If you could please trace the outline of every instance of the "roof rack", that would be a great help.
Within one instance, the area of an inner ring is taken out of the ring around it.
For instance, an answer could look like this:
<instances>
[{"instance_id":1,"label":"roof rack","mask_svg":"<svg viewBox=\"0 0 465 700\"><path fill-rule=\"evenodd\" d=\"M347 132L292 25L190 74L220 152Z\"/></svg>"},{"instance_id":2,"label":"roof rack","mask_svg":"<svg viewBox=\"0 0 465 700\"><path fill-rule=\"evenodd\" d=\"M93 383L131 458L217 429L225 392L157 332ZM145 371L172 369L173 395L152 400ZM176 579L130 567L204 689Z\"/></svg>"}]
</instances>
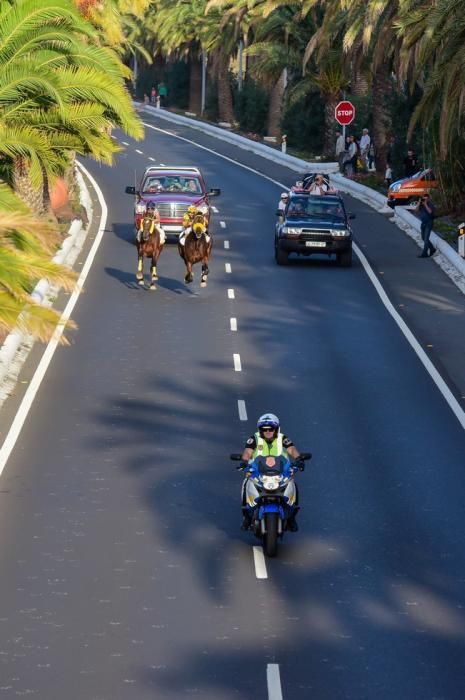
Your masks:
<instances>
[{"instance_id":1,"label":"roof rack","mask_svg":"<svg viewBox=\"0 0 465 700\"><path fill-rule=\"evenodd\" d=\"M151 171L157 171L155 172L166 171L180 171L193 173L201 175L199 168L191 166L147 166L144 172L147 173Z\"/></svg>"}]
</instances>

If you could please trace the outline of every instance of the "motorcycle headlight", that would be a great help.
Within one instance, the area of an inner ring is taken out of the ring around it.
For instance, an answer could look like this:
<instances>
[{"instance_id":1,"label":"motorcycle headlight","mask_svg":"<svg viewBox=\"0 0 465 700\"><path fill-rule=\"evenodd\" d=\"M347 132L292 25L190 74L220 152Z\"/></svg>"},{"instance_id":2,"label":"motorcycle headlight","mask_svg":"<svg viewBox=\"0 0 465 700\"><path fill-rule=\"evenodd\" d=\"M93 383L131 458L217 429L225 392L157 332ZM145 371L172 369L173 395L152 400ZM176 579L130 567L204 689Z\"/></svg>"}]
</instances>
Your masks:
<instances>
[{"instance_id":1,"label":"motorcycle headlight","mask_svg":"<svg viewBox=\"0 0 465 700\"><path fill-rule=\"evenodd\" d=\"M146 205L143 203L136 203L135 208L135 212L138 214L144 213L145 211Z\"/></svg>"},{"instance_id":2,"label":"motorcycle headlight","mask_svg":"<svg viewBox=\"0 0 465 700\"><path fill-rule=\"evenodd\" d=\"M337 237L345 237L350 235L350 231L346 229L342 229L344 230L331 230L331 235Z\"/></svg>"},{"instance_id":3,"label":"motorcycle headlight","mask_svg":"<svg viewBox=\"0 0 465 700\"><path fill-rule=\"evenodd\" d=\"M264 476L262 480L263 486L265 489L269 491L278 489L280 485L280 477L278 476Z\"/></svg>"}]
</instances>

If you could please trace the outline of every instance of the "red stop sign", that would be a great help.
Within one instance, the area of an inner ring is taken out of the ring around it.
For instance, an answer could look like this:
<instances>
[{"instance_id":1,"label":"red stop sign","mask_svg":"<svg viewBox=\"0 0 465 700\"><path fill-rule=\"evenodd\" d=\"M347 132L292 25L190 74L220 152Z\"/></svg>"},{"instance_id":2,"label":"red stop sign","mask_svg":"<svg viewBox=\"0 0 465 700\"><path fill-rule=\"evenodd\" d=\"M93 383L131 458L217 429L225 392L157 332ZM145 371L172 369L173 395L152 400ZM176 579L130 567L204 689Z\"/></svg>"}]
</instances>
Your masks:
<instances>
[{"instance_id":1,"label":"red stop sign","mask_svg":"<svg viewBox=\"0 0 465 700\"><path fill-rule=\"evenodd\" d=\"M337 122L341 125L348 125L354 120L355 116L355 108L353 104L349 101L342 101L337 104L335 111L335 118Z\"/></svg>"}]
</instances>

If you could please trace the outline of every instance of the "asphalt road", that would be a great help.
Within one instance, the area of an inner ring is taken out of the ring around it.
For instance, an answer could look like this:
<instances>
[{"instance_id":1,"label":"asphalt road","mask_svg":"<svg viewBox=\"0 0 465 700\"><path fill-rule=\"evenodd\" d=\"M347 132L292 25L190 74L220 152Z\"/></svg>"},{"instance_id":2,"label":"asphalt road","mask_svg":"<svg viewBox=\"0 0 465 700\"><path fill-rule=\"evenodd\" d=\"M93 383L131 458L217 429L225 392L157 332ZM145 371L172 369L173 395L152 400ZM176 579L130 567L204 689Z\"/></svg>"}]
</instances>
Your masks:
<instances>
[{"instance_id":1,"label":"asphalt road","mask_svg":"<svg viewBox=\"0 0 465 700\"><path fill-rule=\"evenodd\" d=\"M376 294L360 263L343 270L326 261L302 261L283 269L274 265L272 243L277 185L210 152L150 130L144 144L130 144L113 169L90 165L110 208L107 231L73 316L79 326L71 347L58 350L0 482L0 699L32 695L42 700L178 700L195 696L204 700L280 700L278 686L267 687L267 666L279 667L283 700L462 700L465 693L465 631L464 434L458 422ZM214 223L215 245L208 288L183 285L183 265L173 245L160 257L158 291L141 290L135 282L136 261L131 220L132 199L122 193L150 156L157 162L200 165L209 186L222 188ZM302 505L299 534L286 536L276 560L266 562L268 578L257 580L252 546L257 542L239 530L239 476L226 456L240 450L258 415L267 409L280 414L283 428L302 450L311 450L315 457L299 480ZM354 202L356 238L375 265L383 254L380 238L391 223ZM451 307L427 301L445 330L463 313L463 304L441 272L430 267L431 284L440 284ZM175 131L244 161L280 181L290 181L290 172L178 127ZM394 297L408 292L413 303L422 298L422 271L408 278L400 290L393 270L385 284ZM417 250L393 229L389 248L405 258ZM412 308L412 324L425 346L420 317ZM239 420L238 400L244 401L249 420ZM448 364L457 394L461 379ZM234 355L240 355L241 371L235 371Z\"/></svg>"}]
</instances>

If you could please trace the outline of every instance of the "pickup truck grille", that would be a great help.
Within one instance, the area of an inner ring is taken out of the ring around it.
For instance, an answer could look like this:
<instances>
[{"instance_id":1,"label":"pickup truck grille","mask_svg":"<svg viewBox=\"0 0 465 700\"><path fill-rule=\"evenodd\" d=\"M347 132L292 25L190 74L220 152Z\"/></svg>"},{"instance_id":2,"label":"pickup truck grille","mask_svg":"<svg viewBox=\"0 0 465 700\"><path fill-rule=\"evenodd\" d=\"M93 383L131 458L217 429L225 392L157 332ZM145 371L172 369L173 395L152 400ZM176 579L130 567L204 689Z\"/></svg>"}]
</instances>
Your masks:
<instances>
[{"instance_id":1,"label":"pickup truck grille","mask_svg":"<svg viewBox=\"0 0 465 700\"><path fill-rule=\"evenodd\" d=\"M304 228L300 236L300 240L307 241L331 241L332 239L330 232L327 230L312 230L311 233L309 229L307 232Z\"/></svg>"},{"instance_id":2,"label":"pickup truck grille","mask_svg":"<svg viewBox=\"0 0 465 700\"><path fill-rule=\"evenodd\" d=\"M161 219L178 219L182 218L187 211L189 204L180 203L176 203L172 206L171 203L164 202L156 204L160 215Z\"/></svg>"}]
</instances>

